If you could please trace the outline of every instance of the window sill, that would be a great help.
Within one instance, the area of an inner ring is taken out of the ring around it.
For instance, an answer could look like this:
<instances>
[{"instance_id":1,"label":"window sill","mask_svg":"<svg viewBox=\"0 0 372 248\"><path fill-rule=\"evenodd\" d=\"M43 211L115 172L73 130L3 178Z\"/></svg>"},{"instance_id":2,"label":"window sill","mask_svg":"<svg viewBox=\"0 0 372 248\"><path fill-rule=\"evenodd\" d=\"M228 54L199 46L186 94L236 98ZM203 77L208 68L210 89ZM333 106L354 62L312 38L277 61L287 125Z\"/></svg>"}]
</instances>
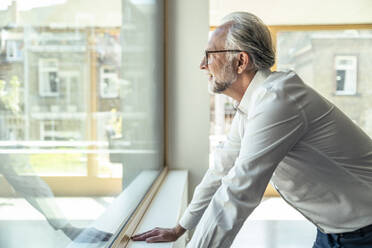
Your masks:
<instances>
[{"instance_id":1,"label":"window sill","mask_svg":"<svg viewBox=\"0 0 372 248\"><path fill-rule=\"evenodd\" d=\"M156 227L172 227L176 225L187 205L188 173L184 170L173 170L167 172L158 190L152 199L147 209L138 223L132 222L134 226L128 225L136 231L133 233L140 233ZM100 230L113 233L120 228L121 223L126 222L128 215L134 211L145 194L148 188L158 175L156 171L143 171L114 201L106 211L94 222L92 226ZM145 242L137 242L129 241L126 247L133 248L144 248L148 247L155 248L184 248L186 245L186 240L188 233L175 242L165 243L154 243L150 244ZM84 248L111 247L110 244L100 244L70 243L68 248ZM119 246L113 244L113 247L123 247L119 239Z\"/></svg>"},{"instance_id":2,"label":"window sill","mask_svg":"<svg viewBox=\"0 0 372 248\"><path fill-rule=\"evenodd\" d=\"M187 205L187 187L188 183L187 176L187 171L183 170L173 170L169 171L160 188L138 226L135 233L139 233L144 232L155 227L174 227L177 223ZM127 247L132 248L144 248L148 247L155 248L185 248L187 233L176 242L168 243L155 243L149 244L145 242L136 242L130 241Z\"/></svg>"},{"instance_id":3,"label":"window sill","mask_svg":"<svg viewBox=\"0 0 372 248\"><path fill-rule=\"evenodd\" d=\"M338 96L336 97L343 96L355 97L359 97L362 95L359 93L348 93L344 92L346 93L338 92L334 92L336 93L332 93L332 96Z\"/></svg>"},{"instance_id":4,"label":"window sill","mask_svg":"<svg viewBox=\"0 0 372 248\"><path fill-rule=\"evenodd\" d=\"M104 212L100 217L91 224L91 227L107 232L115 234L118 231L120 231L122 224L127 222L138 207L141 202L143 198L151 187L154 182L159 175L159 171L155 170L144 170L134 179L128 187L121 192ZM71 242L66 248L98 248L109 247L111 241L107 242L90 244L88 243L77 243Z\"/></svg>"}]
</instances>

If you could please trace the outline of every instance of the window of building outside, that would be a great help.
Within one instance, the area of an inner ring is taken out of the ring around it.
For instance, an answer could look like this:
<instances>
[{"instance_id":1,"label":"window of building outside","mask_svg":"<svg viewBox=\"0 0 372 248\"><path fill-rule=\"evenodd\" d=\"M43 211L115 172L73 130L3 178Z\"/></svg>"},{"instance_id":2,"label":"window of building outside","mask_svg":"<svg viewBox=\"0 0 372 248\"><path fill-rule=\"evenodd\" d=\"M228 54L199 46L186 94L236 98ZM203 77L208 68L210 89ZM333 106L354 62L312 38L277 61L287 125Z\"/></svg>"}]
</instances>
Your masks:
<instances>
[{"instance_id":1,"label":"window of building outside","mask_svg":"<svg viewBox=\"0 0 372 248\"><path fill-rule=\"evenodd\" d=\"M295 70L303 80L307 84L312 87L327 99L333 103L339 108L363 130L372 138L372 93L371 86L372 70L370 69L372 61L372 30L367 28L350 30L351 29L337 27L338 30L325 30L322 28L311 27L312 31L302 31L301 28L287 27L282 28L291 31L280 31L282 27L271 27L274 41L276 39L277 62L277 70ZM235 113L231 99L223 95L215 95L211 97L211 129L210 140L211 154L217 144L225 139L234 114ZM213 162L213 157L210 155L210 161Z\"/></svg>"},{"instance_id":2,"label":"window of building outside","mask_svg":"<svg viewBox=\"0 0 372 248\"><path fill-rule=\"evenodd\" d=\"M41 97L57 97L59 94L59 87L58 66L58 60L56 59L39 59L38 68L38 76L39 86L38 84L40 98ZM54 110L57 111L59 110Z\"/></svg>"},{"instance_id":3,"label":"window of building outside","mask_svg":"<svg viewBox=\"0 0 372 248\"><path fill-rule=\"evenodd\" d=\"M112 0L102 1L78 0L52 0L38 1L4 0L0 2L0 158L2 162L0 166L0 247L10 248L24 246L29 248L90 247L109 247L115 238L164 167L164 60L163 56L164 26L164 0L147 1Z\"/></svg>"},{"instance_id":4,"label":"window of building outside","mask_svg":"<svg viewBox=\"0 0 372 248\"><path fill-rule=\"evenodd\" d=\"M21 60L22 58L22 40L8 40L6 44L6 59L9 61L14 61Z\"/></svg>"},{"instance_id":5,"label":"window of building outside","mask_svg":"<svg viewBox=\"0 0 372 248\"><path fill-rule=\"evenodd\" d=\"M343 95L353 95L357 93L356 88L357 90L357 57L355 56L335 56L336 83L336 94Z\"/></svg>"}]
</instances>

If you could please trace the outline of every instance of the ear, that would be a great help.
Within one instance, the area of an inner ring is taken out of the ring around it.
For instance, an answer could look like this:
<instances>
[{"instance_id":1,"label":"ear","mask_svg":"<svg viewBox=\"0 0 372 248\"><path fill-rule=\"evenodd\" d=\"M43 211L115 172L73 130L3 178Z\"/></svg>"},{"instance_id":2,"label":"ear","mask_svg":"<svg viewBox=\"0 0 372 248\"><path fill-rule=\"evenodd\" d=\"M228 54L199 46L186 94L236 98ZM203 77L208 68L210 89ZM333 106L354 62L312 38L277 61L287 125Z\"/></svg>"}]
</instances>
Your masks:
<instances>
[{"instance_id":1,"label":"ear","mask_svg":"<svg viewBox=\"0 0 372 248\"><path fill-rule=\"evenodd\" d=\"M249 56L247 52L241 52L239 55L237 63L238 65L237 69L237 73L240 74L244 72L247 68L249 66L250 60Z\"/></svg>"}]
</instances>

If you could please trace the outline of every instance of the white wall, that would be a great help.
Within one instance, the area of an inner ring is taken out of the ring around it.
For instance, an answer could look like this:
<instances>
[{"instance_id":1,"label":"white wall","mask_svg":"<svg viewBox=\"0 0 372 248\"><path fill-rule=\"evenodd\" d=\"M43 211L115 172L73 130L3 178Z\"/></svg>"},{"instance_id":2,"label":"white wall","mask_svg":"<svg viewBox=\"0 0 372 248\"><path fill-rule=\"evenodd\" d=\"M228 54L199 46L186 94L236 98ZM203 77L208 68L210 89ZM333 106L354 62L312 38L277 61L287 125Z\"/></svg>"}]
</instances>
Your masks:
<instances>
[{"instance_id":1,"label":"white wall","mask_svg":"<svg viewBox=\"0 0 372 248\"><path fill-rule=\"evenodd\" d=\"M209 27L209 10L208 1L190 0L169 0L167 4L168 35L166 47L167 53L166 57L168 92L167 96L168 100L167 120L167 154L166 161L171 169L185 169L189 171L189 175L190 195L194 188L200 181L204 173L208 167L209 143L209 96L207 84L207 77L204 72L200 71L199 64L203 56L205 47L207 43Z\"/></svg>"},{"instance_id":2,"label":"white wall","mask_svg":"<svg viewBox=\"0 0 372 248\"><path fill-rule=\"evenodd\" d=\"M220 19L225 15L234 11L245 11L250 12L258 16L268 25L284 25L307 24L347 24L368 23L372 23L372 0L283 0L253 0L249 1L245 0L210 0L211 15L210 16L210 24L214 26L218 25Z\"/></svg>"}]
</instances>

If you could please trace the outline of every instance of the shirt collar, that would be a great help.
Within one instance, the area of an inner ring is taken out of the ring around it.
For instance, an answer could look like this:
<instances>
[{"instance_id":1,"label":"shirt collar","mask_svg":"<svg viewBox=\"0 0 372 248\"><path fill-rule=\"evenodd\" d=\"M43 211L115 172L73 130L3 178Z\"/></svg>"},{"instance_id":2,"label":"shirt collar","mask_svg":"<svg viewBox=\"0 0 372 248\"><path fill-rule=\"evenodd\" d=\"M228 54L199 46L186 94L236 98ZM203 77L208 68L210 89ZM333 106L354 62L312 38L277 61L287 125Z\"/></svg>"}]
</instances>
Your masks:
<instances>
[{"instance_id":1,"label":"shirt collar","mask_svg":"<svg viewBox=\"0 0 372 248\"><path fill-rule=\"evenodd\" d=\"M243 96L240 102L236 102L237 110L243 113L244 114L248 114L249 107L251 98L253 93L260 84L265 81L268 76L272 73L269 69L265 69L267 70L258 70L250 83Z\"/></svg>"}]
</instances>

